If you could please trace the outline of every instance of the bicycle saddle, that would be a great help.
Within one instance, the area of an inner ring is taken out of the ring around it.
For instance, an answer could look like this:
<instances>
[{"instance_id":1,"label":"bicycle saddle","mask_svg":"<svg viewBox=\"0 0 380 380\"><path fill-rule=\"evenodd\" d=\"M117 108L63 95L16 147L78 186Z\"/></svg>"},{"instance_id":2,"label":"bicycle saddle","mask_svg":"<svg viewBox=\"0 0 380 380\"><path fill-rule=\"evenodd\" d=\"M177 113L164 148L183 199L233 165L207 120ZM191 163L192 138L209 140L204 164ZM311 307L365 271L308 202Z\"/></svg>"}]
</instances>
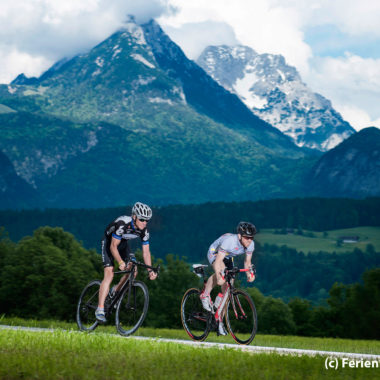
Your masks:
<instances>
[{"instance_id":1,"label":"bicycle saddle","mask_svg":"<svg viewBox=\"0 0 380 380\"><path fill-rule=\"evenodd\" d=\"M193 271L201 278L204 273L204 268L208 267L208 265L198 264L193 264L192 267L193 267Z\"/></svg>"}]
</instances>

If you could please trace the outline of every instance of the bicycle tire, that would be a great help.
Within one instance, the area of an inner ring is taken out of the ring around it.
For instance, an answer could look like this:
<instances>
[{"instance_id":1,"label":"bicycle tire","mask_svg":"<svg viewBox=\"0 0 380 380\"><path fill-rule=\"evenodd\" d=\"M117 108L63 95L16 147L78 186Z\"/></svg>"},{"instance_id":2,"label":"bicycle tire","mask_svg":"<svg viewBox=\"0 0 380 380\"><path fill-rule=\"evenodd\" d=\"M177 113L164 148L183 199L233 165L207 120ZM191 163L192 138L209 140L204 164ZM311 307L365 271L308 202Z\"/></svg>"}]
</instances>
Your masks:
<instances>
[{"instance_id":1,"label":"bicycle tire","mask_svg":"<svg viewBox=\"0 0 380 380\"><path fill-rule=\"evenodd\" d=\"M249 294L241 290L236 290L230 295L227 306L227 311L225 317L227 328L234 340L238 343L243 345L247 345L251 343L255 336L257 331L257 315L254 303Z\"/></svg>"},{"instance_id":2,"label":"bicycle tire","mask_svg":"<svg viewBox=\"0 0 380 380\"><path fill-rule=\"evenodd\" d=\"M210 313L206 311L203 307L200 299L200 295L201 291L195 288L191 288L186 291L183 297L181 304L181 318L182 324L185 330L190 337L192 339L196 341L202 341L206 339L209 334L210 330Z\"/></svg>"},{"instance_id":3,"label":"bicycle tire","mask_svg":"<svg viewBox=\"0 0 380 380\"><path fill-rule=\"evenodd\" d=\"M97 327L99 323L95 316L95 311L98 305L98 298L101 281L95 280L87 284L83 290L81 294L77 305L76 320L78 327L81 331L93 331Z\"/></svg>"},{"instance_id":4,"label":"bicycle tire","mask_svg":"<svg viewBox=\"0 0 380 380\"><path fill-rule=\"evenodd\" d=\"M133 334L142 324L147 314L149 303L149 294L147 286L142 281L135 281L132 286L130 294L129 291L129 287L126 288L117 304L115 321L117 330L121 335L126 336Z\"/></svg>"}]
</instances>

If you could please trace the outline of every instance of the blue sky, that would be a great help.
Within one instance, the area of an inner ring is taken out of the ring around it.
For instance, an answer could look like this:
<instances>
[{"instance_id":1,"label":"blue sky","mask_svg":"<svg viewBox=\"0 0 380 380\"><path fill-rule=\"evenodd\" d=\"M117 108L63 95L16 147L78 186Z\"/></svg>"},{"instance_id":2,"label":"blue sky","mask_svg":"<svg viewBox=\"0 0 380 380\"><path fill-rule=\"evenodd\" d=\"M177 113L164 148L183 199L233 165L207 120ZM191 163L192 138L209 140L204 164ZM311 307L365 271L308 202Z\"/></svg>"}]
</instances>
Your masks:
<instances>
[{"instance_id":1,"label":"blue sky","mask_svg":"<svg viewBox=\"0 0 380 380\"><path fill-rule=\"evenodd\" d=\"M85 51L106 38L123 24L127 14L135 14L139 23L154 17L167 33L183 50L190 59L196 59L206 46L221 44L241 44L249 46L259 53L282 54L287 63L297 68L303 80L312 90L321 94L332 101L333 107L357 130L370 126L380 126L380 0L221 0L99 0L0 0L0 83L8 83L22 72L29 76L38 76L59 59Z\"/></svg>"},{"instance_id":2,"label":"blue sky","mask_svg":"<svg viewBox=\"0 0 380 380\"><path fill-rule=\"evenodd\" d=\"M311 48L314 55L322 57L332 57L337 58L345 55L346 52L350 52L355 55L365 58L380 58L380 38L376 36L366 35L361 36L361 35L352 36L340 30L337 25L331 24L327 24L306 28L305 31L304 40Z\"/></svg>"}]
</instances>

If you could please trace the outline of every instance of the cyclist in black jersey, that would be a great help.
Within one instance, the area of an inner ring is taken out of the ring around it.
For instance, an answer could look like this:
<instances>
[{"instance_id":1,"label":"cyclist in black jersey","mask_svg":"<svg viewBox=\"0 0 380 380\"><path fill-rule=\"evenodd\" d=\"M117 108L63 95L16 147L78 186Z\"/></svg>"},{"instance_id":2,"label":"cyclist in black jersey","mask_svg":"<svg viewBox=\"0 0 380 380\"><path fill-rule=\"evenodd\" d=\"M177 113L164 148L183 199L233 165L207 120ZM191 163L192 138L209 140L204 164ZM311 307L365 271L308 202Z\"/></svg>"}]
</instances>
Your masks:
<instances>
[{"instance_id":1,"label":"cyclist in black jersey","mask_svg":"<svg viewBox=\"0 0 380 380\"><path fill-rule=\"evenodd\" d=\"M102 258L104 269L104 277L100 286L98 307L95 312L96 318L101 322L106 322L104 307L104 303L114 276L114 260L116 260L120 270L128 269L128 261L135 259L131 252L128 244L128 240L140 237L142 244L143 257L145 264L151 266L151 256L149 242L149 233L147 229L147 222L152 218L152 211L150 207L140 202L136 202L132 209L132 216L120 216L108 225L104 233L104 238L102 241ZM126 274L120 281L111 291L113 293L119 290L123 284L128 279ZM154 271L148 270L150 280L155 280L157 275Z\"/></svg>"}]
</instances>

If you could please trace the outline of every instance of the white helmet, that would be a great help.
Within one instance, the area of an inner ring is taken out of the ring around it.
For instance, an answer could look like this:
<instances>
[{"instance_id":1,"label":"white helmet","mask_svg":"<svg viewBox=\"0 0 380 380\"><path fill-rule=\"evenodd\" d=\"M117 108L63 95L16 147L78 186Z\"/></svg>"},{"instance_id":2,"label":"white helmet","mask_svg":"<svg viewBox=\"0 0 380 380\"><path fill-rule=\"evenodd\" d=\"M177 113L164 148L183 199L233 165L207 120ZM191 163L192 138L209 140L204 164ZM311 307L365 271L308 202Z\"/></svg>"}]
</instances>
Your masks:
<instances>
[{"instance_id":1,"label":"white helmet","mask_svg":"<svg viewBox=\"0 0 380 380\"><path fill-rule=\"evenodd\" d=\"M136 215L137 217L148 221L149 220L150 220L152 216L152 212L151 208L147 205L140 202L136 202L133 207L132 210L132 215Z\"/></svg>"}]
</instances>

